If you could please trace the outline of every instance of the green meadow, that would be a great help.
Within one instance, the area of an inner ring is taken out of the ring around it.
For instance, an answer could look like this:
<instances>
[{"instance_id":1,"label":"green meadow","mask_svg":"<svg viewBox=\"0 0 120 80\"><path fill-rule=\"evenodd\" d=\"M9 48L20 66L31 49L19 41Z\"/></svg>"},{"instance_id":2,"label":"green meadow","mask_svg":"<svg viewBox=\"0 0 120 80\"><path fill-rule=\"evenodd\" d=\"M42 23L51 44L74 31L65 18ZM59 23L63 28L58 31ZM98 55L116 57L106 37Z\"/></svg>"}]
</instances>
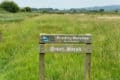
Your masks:
<instances>
[{"instance_id":1,"label":"green meadow","mask_svg":"<svg viewBox=\"0 0 120 80\"><path fill-rule=\"evenodd\" d=\"M92 34L92 38L93 44L92 43L93 51L92 57L91 76L91 80L120 80L120 15L118 14L60 14L49 14L27 13L19 13L15 14L7 13L1 13L0 16L0 33L2 33L2 38L0 41L0 80L38 80L39 78L39 37L40 33L55 34ZM84 59L85 55L83 54L51 54L49 54L49 53L45 55L45 63L46 67L45 74L46 80L83 80L84 76Z\"/></svg>"}]
</instances>

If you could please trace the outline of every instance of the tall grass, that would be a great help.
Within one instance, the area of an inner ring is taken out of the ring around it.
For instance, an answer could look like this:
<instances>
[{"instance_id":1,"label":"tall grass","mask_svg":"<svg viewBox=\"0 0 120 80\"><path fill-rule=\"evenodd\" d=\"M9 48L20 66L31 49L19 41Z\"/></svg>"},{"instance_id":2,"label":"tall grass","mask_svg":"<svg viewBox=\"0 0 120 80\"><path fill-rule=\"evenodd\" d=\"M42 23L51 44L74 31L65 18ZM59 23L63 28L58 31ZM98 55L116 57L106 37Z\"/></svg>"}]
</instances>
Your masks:
<instances>
[{"instance_id":1,"label":"tall grass","mask_svg":"<svg viewBox=\"0 0 120 80\"><path fill-rule=\"evenodd\" d=\"M16 22L20 22L29 17L34 17L38 15L37 13L30 13L32 14L28 13L20 13L14 14L16 13L12 14L7 12L3 14L3 13L0 12L0 24L3 23L7 23ZM0 9L0 11L1 11L1 10Z\"/></svg>"},{"instance_id":2,"label":"tall grass","mask_svg":"<svg viewBox=\"0 0 120 80\"><path fill-rule=\"evenodd\" d=\"M97 18L102 16L100 15L94 15L90 14L86 15L78 15L80 14L74 15L61 15L53 14L55 15L44 14L46 15L42 15L35 17L30 17L19 23L16 22L12 23L6 23L0 24L0 29L2 30L3 38L2 42L0 42L0 80L38 80L39 76L39 63L38 59L39 51L39 43L38 45L39 39L39 35L40 33L57 34L84 34L88 33L93 34L93 48L92 61L92 65L91 76L92 80L119 80L120 78L120 56L119 52L120 42L120 24L119 19L101 19ZM46 54L46 60L45 58L46 68L46 80L83 80L84 64L84 54ZM114 16L112 15L106 15L109 16Z\"/></svg>"}]
</instances>

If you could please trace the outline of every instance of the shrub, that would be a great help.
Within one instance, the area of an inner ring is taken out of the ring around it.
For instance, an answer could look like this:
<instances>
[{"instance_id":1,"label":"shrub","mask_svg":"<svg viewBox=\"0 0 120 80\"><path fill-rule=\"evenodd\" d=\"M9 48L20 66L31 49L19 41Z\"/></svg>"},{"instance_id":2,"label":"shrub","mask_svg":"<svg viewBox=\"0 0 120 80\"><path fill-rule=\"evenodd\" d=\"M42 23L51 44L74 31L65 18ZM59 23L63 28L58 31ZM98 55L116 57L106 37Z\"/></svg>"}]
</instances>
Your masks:
<instances>
[{"instance_id":1,"label":"shrub","mask_svg":"<svg viewBox=\"0 0 120 80\"><path fill-rule=\"evenodd\" d=\"M21 8L20 10L21 12L25 12L27 11L23 8Z\"/></svg>"},{"instance_id":2,"label":"shrub","mask_svg":"<svg viewBox=\"0 0 120 80\"><path fill-rule=\"evenodd\" d=\"M104 12L105 10L104 9L100 9L99 12Z\"/></svg>"},{"instance_id":3,"label":"shrub","mask_svg":"<svg viewBox=\"0 0 120 80\"><path fill-rule=\"evenodd\" d=\"M23 11L26 12L31 12L33 10L29 7L25 7L24 9L23 7Z\"/></svg>"}]
</instances>

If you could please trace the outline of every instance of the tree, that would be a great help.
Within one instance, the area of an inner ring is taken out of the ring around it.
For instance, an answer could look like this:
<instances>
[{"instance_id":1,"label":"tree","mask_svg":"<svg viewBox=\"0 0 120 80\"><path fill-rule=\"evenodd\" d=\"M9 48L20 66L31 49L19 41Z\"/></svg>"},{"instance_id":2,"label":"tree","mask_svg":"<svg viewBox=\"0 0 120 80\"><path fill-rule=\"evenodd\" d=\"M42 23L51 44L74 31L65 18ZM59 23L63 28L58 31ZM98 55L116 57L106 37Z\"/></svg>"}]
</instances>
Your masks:
<instances>
[{"instance_id":1,"label":"tree","mask_svg":"<svg viewBox=\"0 0 120 80\"><path fill-rule=\"evenodd\" d=\"M11 1L3 1L0 5L0 7L9 12L15 13L19 11L19 7L15 2Z\"/></svg>"},{"instance_id":2,"label":"tree","mask_svg":"<svg viewBox=\"0 0 120 80\"><path fill-rule=\"evenodd\" d=\"M118 10L115 10L115 13L118 13Z\"/></svg>"},{"instance_id":3,"label":"tree","mask_svg":"<svg viewBox=\"0 0 120 80\"><path fill-rule=\"evenodd\" d=\"M98 11L103 12L104 12L104 9L101 9Z\"/></svg>"},{"instance_id":4,"label":"tree","mask_svg":"<svg viewBox=\"0 0 120 80\"><path fill-rule=\"evenodd\" d=\"M31 12L33 10L29 7L26 7L24 8L25 12Z\"/></svg>"}]
</instances>

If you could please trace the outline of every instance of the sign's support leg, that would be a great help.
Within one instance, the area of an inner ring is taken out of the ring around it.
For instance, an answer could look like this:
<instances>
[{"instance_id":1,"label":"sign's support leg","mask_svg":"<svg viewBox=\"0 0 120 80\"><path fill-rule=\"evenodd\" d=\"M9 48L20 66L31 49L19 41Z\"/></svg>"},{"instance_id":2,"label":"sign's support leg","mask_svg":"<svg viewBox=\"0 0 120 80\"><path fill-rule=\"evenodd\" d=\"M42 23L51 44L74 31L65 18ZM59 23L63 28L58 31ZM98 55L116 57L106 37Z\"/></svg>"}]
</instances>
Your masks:
<instances>
[{"instance_id":1,"label":"sign's support leg","mask_svg":"<svg viewBox=\"0 0 120 80\"><path fill-rule=\"evenodd\" d=\"M39 80L45 80L45 44L44 43L40 43L40 49L39 60L40 64L39 62L39 66L40 74L39 72L40 76L39 74Z\"/></svg>"},{"instance_id":2,"label":"sign's support leg","mask_svg":"<svg viewBox=\"0 0 120 80\"><path fill-rule=\"evenodd\" d=\"M84 80L91 80L91 73L90 75L91 71L91 53L86 53L85 56L85 66L84 70L85 68L84 73Z\"/></svg>"},{"instance_id":3,"label":"sign's support leg","mask_svg":"<svg viewBox=\"0 0 120 80\"><path fill-rule=\"evenodd\" d=\"M45 58L45 53L40 53L39 57L40 67L40 80L45 80L45 60L44 62Z\"/></svg>"}]
</instances>

